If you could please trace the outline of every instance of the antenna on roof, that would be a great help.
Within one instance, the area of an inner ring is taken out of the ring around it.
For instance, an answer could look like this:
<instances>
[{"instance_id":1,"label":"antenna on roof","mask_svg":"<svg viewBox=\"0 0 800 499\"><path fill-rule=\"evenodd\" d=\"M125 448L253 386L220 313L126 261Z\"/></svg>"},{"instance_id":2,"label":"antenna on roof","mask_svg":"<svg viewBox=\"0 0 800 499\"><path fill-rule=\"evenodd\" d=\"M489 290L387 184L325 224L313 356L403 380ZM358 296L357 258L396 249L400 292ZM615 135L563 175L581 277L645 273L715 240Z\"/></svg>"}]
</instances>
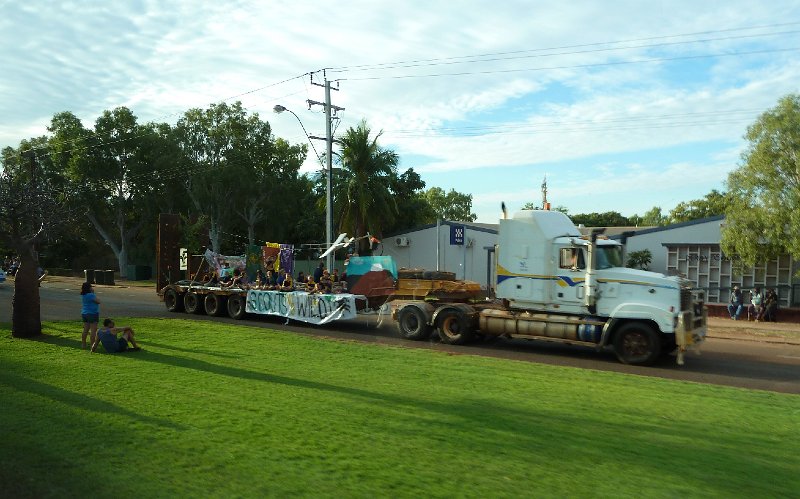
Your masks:
<instances>
[{"instance_id":1,"label":"antenna on roof","mask_svg":"<svg viewBox=\"0 0 800 499\"><path fill-rule=\"evenodd\" d=\"M547 199L547 181L546 174L545 174L542 185L541 184L542 196L542 210L550 210L550 204Z\"/></svg>"}]
</instances>

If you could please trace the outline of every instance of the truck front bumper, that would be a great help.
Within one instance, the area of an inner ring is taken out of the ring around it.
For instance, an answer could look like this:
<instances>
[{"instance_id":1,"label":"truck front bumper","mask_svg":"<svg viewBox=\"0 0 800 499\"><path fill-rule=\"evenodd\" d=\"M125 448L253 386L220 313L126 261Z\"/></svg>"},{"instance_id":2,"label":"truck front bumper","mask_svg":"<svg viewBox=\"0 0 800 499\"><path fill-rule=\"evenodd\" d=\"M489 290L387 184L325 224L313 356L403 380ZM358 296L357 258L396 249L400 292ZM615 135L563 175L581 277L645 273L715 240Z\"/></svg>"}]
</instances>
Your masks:
<instances>
[{"instance_id":1,"label":"truck front bumper","mask_svg":"<svg viewBox=\"0 0 800 499\"><path fill-rule=\"evenodd\" d=\"M700 346L705 340L707 329L707 310L702 306L702 311L699 315L695 315L692 311L684 311L679 314L675 332L675 336L676 344L678 349L677 354L678 364L683 366L683 353L688 350L699 350Z\"/></svg>"}]
</instances>

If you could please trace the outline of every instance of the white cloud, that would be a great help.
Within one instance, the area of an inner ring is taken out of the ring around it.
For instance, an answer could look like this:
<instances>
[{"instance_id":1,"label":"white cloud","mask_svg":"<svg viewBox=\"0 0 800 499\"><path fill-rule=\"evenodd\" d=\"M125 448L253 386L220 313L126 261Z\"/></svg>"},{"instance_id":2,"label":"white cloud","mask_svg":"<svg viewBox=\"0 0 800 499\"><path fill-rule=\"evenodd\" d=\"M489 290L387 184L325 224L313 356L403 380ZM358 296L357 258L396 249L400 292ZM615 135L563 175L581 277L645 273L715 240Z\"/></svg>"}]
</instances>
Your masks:
<instances>
[{"instance_id":1,"label":"white cloud","mask_svg":"<svg viewBox=\"0 0 800 499\"><path fill-rule=\"evenodd\" d=\"M104 109L126 104L144 121L157 119L174 122L181 112L320 68L507 52L506 56L521 55L519 51L789 22L800 17L800 6L789 0L771 2L755 9L746 1L642 3L637 1L547 3L536 5L522 1L459 4L415 1L397 3L349 2L332 7L309 1L196 3L147 1L106 4L9 2L2 5L0 51L5 69L0 88L0 146L15 145L23 138L43 134L50 115L70 109L89 126ZM461 64L450 64L329 73L329 77L344 78L333 102L345 108L340 131L365 117L375 130L386 129L382 144L394 148L420 172L477 170L491 180L513 165L530 167L532 177L540 177L538 165L565 165L557 174L574 183L567 193L554 184L554 194L566 196L598 185L576 181L587 172L569 165L572 161L594 158L605 167L601 174L618 183L642 181L656 167L658 180L668 186L692 169L658 157L663 150L688 144L713 144L720 149L686 161L702 170L696 180L706 192L739 149L745 126L786 92L798 91L800 68L795 52L642 64L569 67L659 57L798 46L797 34L753 40L732 38L705 44L603 52L601 44L559 51L585 53ZM308 112L305 99L322 100L322 92L305 78L239 96L245 106L269 120L276 134L297 142L307 142L294 117L270 113L278 102L295 111L311 134L324 135L324 122L318 108ZM481 181L459 190L475 193L476 205L490 204L495 219L497 196ZM442 127L466 129L482 125L499 126L493 134L458 136ZM363 80L354 78L461 72L474 74L447 77ZM506 200L538 199L538 190L514 188ZM563 66L559 69L485 74L480 72ZM317 160L310 156L303 169L318 170ZM710 114L749 108L752 114ZM640 153L641 162L614 157Z\"/></svg>"}]
</instances>

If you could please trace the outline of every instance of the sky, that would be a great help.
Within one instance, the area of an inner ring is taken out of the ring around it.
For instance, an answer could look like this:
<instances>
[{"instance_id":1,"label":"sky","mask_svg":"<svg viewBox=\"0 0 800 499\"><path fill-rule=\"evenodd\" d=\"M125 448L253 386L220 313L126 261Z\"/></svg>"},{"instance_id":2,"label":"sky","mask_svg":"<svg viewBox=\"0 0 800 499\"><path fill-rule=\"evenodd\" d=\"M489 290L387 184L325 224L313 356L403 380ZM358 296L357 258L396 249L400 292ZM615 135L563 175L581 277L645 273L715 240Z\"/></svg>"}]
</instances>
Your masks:
<instances>
[{"instance_id":1,"label":"sky","mask_svg":"<svg viewBox=\"0 0 800 499\"><path fill-rule=\"evenodd\" d=\"M311 82L333 81L332 102L345 110L336 113L335 128L337 135L364 119L375 133L381 131L380 144L399 153L401 171L413 167L428 185L470 193L479 222L496 223L503 200L513 212L527 202L541 204L543 179L547 177L548 201L576 213L616 211L628 216L659 206L666 212L682 201L700 198L713 189L724 189L728 173L741 165L747 127L785 95L800 91L800 3L793 1L511 1L351 1L345 2L275 1L36 1L0 0L0 147L17 146L21 140L43 134L54 113L72 110L89 128L103 111L126 105L143 121L176 122L187 109L236 100L271 124L274 134L295 143L309 143L295 117L274 113L276 103L294 111L311 135L325 136L325 119L320 106L309 107L306 100L324 101L324 90ZM303 171L321 169L310 147ZM324 151L324 142L314 142L318 151Z\"/></svg>"}]
</instances>

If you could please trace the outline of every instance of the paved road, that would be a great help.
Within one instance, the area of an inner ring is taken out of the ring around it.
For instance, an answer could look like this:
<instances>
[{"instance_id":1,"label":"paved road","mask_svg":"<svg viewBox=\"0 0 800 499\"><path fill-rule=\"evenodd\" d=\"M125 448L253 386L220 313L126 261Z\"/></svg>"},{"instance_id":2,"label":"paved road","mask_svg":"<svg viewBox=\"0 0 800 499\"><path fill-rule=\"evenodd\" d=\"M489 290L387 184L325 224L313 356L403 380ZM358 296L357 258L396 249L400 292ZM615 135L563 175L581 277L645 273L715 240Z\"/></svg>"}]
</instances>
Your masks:
<instances>
[{"instance_id":1,"label":"paved road","mask_svg":"<svg viewBox=\"0 0 800 499\"><path fill-rule=\"evenodd\" d=\"M211 318L204 316L194 316L199 319L210 320L224 324L244 324L320 336L327 336L380 344L390 344L463 354L481 355L539 363L568 366L674 379L800 394L800 345L792 345L712 338L708 339L700 356L688 354L685 366L679 367L669 358L658 365L647 368L621 365L610 352L597 352L589 348L520 340L502 340L463 347L444 345L434 341L414 342L403 340L396 336L394 323L386 317L381 325L377 316L365 316L353 321L345 321L323 326L309 327L295 323L285 326L282 319L267 317L254 317L245 321L234 321L228 318ZM151 288L97 286L96 291L101 303L102 317L186 317L168 313ZM41 289L43 320L79 319L79 283L76 279L44 283ZM10 322L13 281L0 286L0 322ZM141 332L142 342L146 347L146 332Z\"/></svg>"}]
</instances>

